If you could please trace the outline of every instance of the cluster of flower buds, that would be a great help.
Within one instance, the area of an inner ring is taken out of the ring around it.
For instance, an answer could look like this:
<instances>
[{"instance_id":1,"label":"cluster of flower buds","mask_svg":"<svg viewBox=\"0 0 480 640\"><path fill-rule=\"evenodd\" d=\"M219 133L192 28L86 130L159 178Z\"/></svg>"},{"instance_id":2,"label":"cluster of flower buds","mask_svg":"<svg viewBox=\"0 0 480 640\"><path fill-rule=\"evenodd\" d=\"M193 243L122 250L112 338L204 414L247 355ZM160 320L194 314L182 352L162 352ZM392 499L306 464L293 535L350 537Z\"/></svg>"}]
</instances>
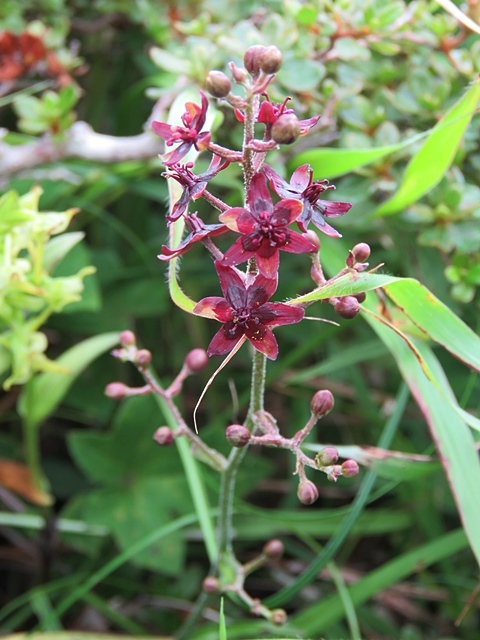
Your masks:
<instances>
[{"instance_id":1,"label":"cluster of flower buds","mask_svg":"<svg viewBox=\"0 0 480 640\"><path fill-rule=\"evenodd\" d=\"M147 375L153 357L149 350L137 348L135 335L127 329L120 334L120 340L121 348L112 351L113 356L123 362L130 362L136 366L140 372L146 377L147 385L140 387L129 387L121 382L112 382L106 386L105 393L108 397L119 400L129 396L138 395L146 395L155 391L154 381ZM171 398L177 395L181 392L185 380L188 376L196 374L205 369L208 363L208 357L205 350L198 348L189 352L186 356L180 371L164 393ZM162 442L160 437L156 440L160 444L169 444L169 442Z\"/></svg>"},{"instance_id":2,"label":"cluster of flower buds","mask_svg":"<svg viewBox=\"0 0 480 640\"><path fill-rule=\"evenodd\" d=\"M313 482L307 479L305 472L305 467L309 467L326 474L328 480L335 481L342 476L351 477L357 474L359 470L358 464L352 459L345 460L342 464L337 464L339 456L337 449L330 445L320 450L314 459L310 458L302 451L301 446L318 421L330 413L334 406L334 397L328 389L323 389L316 392L313 396L310 403L311 416L305 426L290 438L282 436L275 420L268 412L262 411L254 414L253 419L256 429L253 434L246 426L239 424L232 424L227 427L225 435L227 440L232 447L242 448L251 444L285 449L291 451L296 457L296 473L299 477L299 484L297 494L301 503L308 505L313 504L319 497L318 489Z\"/></svg>"}]
</instances>

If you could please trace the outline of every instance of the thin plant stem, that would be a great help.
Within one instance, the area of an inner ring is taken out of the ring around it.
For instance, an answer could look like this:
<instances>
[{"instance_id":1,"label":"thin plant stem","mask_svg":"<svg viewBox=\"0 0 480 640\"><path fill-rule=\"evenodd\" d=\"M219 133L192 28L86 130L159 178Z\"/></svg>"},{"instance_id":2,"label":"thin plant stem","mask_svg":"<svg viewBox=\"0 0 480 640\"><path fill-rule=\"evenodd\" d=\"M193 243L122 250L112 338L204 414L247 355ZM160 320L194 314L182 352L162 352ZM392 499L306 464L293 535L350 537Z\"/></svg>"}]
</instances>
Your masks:
<instances>
[{"instance_id":1,"label":"thin plant stem","mask_svg":"<svg viewBox=\"0 0 480 640\"><path fill-rule=\"evenodd\" d=\"M228 460L227 466L223 474L220 492L219 511L217 530L217 541L219 552L219 559L224 553L232 554L233 527L232 529L233 501L237 471L249 446L247 446L242 448L233 448ZM266 357L256 350L253 355L250 405L245 425L251 431L254 427L253 415L257 412L263 410L266 369Z\"/></svg>"},{"instance_id":2,"label":"thin plant stem","mask_svg":"<svg viewBox=\"0 0 480 640\"><path fill-rule=\"evenodd\" d=\"M40 464L40 457L38 431L39 425L31 419L31 413L32 405L31 398L33 379L32 377L25 385L25 415L22 420L23 432L23 438L26 462L31 476L32 485L39 490L43 490L43 475Z\"/></svg>"}]
</instances>

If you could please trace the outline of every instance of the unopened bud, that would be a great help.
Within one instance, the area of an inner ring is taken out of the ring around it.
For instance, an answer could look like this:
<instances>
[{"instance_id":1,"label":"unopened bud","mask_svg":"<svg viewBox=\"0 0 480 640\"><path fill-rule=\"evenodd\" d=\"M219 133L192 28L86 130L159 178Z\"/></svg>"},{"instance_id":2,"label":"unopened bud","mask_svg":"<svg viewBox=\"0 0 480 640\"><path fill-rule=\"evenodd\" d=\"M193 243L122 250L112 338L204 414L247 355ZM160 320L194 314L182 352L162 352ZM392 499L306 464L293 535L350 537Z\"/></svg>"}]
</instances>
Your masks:
<instances>
[{"instance_id":1,"label":"unopened bud","mask_svg":"<svg viewBox=\"0 0 480 640\"><path fill-rule=\"evenodd\" d=\"M230 445L234 447L240 448L246 446L250 440L251 436L250 432L247 428L242 425L237 424L233 424L228 426L226 430L226 438Z\"/></svg>"},{"instance_id":2,"label":"unopened bud","mask_svg":"<svg viewBox=\"0 0 480 640\"><path fill-rule=\"evenodd\" d=\"M155 432L153 436L155 442L161 446L168 446L172 444L174 439L174 432L168 426L163 426L158 428Z\"/></svg>"},{"instance_id":3,"label":"unopened bud","mask_svg":"<svg viewBox=\"0 0 480 640\"><path fill-rule=\"evenodd\" d=\"M366 297L366 293L365 292L361 292L359 293L353 294L353 298L354 296L358 301L360 304L365 301Z\"/></svg>"},{"instance_id":4,"label":"unopened bud","mask_svg":"<svg viewBox=\"0 0 480 640\"><path fill-rule=\"evenodd\" d=\"M284 545L280 540L276 539L272 539L265 544L262 551L263 555L270 559L278 559L283 555L284 551Z\"/></svg>"},{"instance_id":5,"label":"unopened bud","mask_svg":"<svg viewBox=\"0 0 480 640\"><path fill-rule=\"evenodd\" d=\"M121 332L120 337L120 344L124 347L133 346L136 342L136 338L135 334L131 331L127 330Z\"/></svg>"},{"instance_id":6,"label":"unopened bud","mask_svg":"<svg viewBox=\"0 0 480 640\"><path fill-rule=\"evenodd\" d=\"M321 467L325 467L333 465L337 462L338 458L338 450L334 447L326 447L319 451L315 459L318 466Z\"/></svg>"},{"instance_id":7,"label":"unopened bud","mask_svg":"<svg viewBox=\"0 0 480 640\"><path fill-rule=\"evenodd\" d=\"M202 586L203 590L207 593L215 593L219 591L220 589L220 583L218 579L216 577L212 576L207 576L204 580Z\"/></svg>"},{"instance_id":8,"label":"unopened bud","mask_svg":"<svg viewBox=\"0 0 480 640\"><path fill-rule=\"evenodd\" d=\"M351 319L355 317L358 313L360 309L360 304L358 300L353 296L346 296L338 299L334 304L334 311L340 316L345 319Z\"/></svg>"},{"instance_id":9,"label":"unopened bud","mask_svg":"<svg viewBox=\"0 0 480 640\"><path fill-rule=\"evenodd\" d=\"M292 113L288 113L282 115L276 120L272 126L271 134L274 141L280 144L291 144L296 141L300 134L300 126L299 121L296 115Z\"/></svg>"},{"instance_id":10,"label":"unopened bud","mask_svg":"<svg viewBox=\"0 0 480 640\"><path fill-rule=\"evenodd\" d=\"M358 243L353 247L352 252L354 257L357 262L364 262L369 259L370 253L370 246L366 243Z\"/></svg>"},{"instance_id":11,"label":"unopened bud","mask_svg":"<svg viewBox=\"0 0 480 640\"><path fill-rule=\"evenodd\" d=\"M281 67L283 61L283 57L281 51L277 47L272 45L265 48L263 54L261 58L260 67L263 72L267 74L273 74L278 72Z\"/></svg>"},{"instance_id":12,"label":"unopened bud","mask_svg":"<svg viewBox=\"0 0 480 640\"><path fill-rule=\"evenodd\" d=\"M239 67L232 62L230 62L228 66L229 66L232 76L234 80L237 84L243 84L247 80L248 76L248 72L245 68Z\"/></svg>"},{"instance_id":13,"label":"unopened bud","mask_svg":"<svg viewBox=\"0 0 480 640\"><path fill-rule=\"evenodd\" d=\"M115 399L121 399L127 396L129 389L126 385L120 382L112 382L106 386L104 393L108 397Z\"/></svg>"},{"instance_id":14,"label":"unopened bud","mask_svg":"<svg viewBox=\"0 0 480 640\"><path fill-rule=\"evenodd\" d=\"M308 480L305 480L300 483L297 491L297 495L299 500L302 504L309 505L313 504L317 500L319 496L318 490L314 483Z\"/></svg>"},{"instance_id":15,"label":"unopened bud","mask_svg":"<svg viewBox=\"0 0 480 640\"><path fill-rule=\"evenodd\" d=\"M303 237L313 244L317 253L320 249L321 245L320 240L318 236L314 231L310 229L303 233Z\"/></svg>"},{"instance_id":16,"label":"unopened bud","mask_svg":"<svg viewBox=\"0 0 480 640\"><path fill-rule=\"evenodd\" d=\"M343 462L341 466L342 470L342 475L346 477L353 477L359 473L359 466L356 461L352 459L348 459Z\"/></svg>"},{"instance_id":17,"label":"unopened bud","mask_svg":"<svg viewBox=\"0 0 480 640\"><path fill-rule=\"evenodd\" d=\"M334 404L334 398L332 393L328 390L324 389L325 390L320 390L315 393L311 401L310 407L311 411L315 416L319 418L324 416L328 414L333 408Z\"/></svg>"},{"instance_id":18,"label":"unopened bud","mask_svg":"<svg viewBox=\"0 0 480 640\"><path fill-rule=\"evenodd\" d=\"M272 623L276 626L283 626L287 621L287 613L282 609L275 609L271 611L271 617L270 619Z\"/></svg>"},{"instance_id":19,"label":"unopened bud","mask_svg":"<svg viewBox=\"0 0 480 640\"><path fill-rule=\"evenodd\" d=\"M255 45L250 47L246 50L243 58L245 67L250 74L254 76L257 75L260 70L261 65L263 56L266 49L263 45Z\"/></svg>"},{"instance_id":20,"label":"unopened bud","mask_svg":"<svg viewBox=\"0 0 480 640\"><path fill-rule=\"evenodd\" d=\"M198 348L190 351L187 355L185 359L185 364L192 373L197 373L201 371L206 367L208 363L208 358L207 353L204 349Z\"/></svg>"},{"instance_id":21,"label":"unopened bud","mask_svg":"<svg viewBox=\"0 0 480 640\"><path fill-rule=\"evenodd\" d=\"M137 352L136 360L135 361L138 366L142 368L145 368L151 363L152 359L152 355L150 351L145 349L142 349Z\"/></svg>"},{"instance_id":22,"label":"unopened bud","mask_svg":"<svg viewBox=\"0 0 480 640\"><path fill-rule=\"evenodd\" d=\"M231 89L231 82L229 78L222 72L217 70L213 70L208 73L206 78L205 85L208 92L213 96L217 98L221 98L225 97L230 93Z\"/></svg>"}]
</instances>

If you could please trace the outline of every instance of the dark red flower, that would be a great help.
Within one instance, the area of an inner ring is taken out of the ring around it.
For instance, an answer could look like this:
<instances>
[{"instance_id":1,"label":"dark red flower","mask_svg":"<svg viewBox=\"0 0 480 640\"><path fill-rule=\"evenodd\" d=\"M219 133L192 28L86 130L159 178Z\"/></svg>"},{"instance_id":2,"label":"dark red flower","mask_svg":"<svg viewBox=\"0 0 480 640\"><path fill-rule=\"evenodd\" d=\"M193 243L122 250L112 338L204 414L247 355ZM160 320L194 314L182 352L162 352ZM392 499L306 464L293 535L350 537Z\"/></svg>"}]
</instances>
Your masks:
<instances>
[{"instance_id":1,"label":"dark red flower","mask_svg":"<svg viewBox=\"0 0 480 640\"><path fill-rule=\"evenodd\" d=\"M215 236L225 233L228 229L226 225L222 224L205 225L196 212L189 215L184 215L185 225L190 232L180 244L177 248L171 249L163 244L161 252L157 257L161 260L166 261L178 257L188 251L194 243L198 242L208 237Z\"/></svg>"},{"instance_id":2,"label":"dark red flower","mask_svg":"<svg viewBox=\"0 0 480 640\"><path fill-rule=\"evenodd\" d=\"M261 103L257 119L258 122L268 125L272 125L277 121L279 117L285 114L295 114L294 110L286 107L287 102L292 98L287 97L283 103L272 103L266 93L265 95L266 99ZM315 116L308 119L299 120L300 130L300 136L304 135L317 123L321 116Z\"/></svg>"},{"instance_id":3,"label":"dark red flower","mask_svg":"<svg viewBox=\"0 0 480 640\"><path fill-rule=\"evenodd\" d=\"M335 189L334 185L329 185L327 180L313 181L313 171L309 165L305 164L296 169L289 184L268 165L263 165L262 169L268 179L273 190L282 198L298 198L303 204L303 209L296 222L301 231L305 232L310 221L325 234L332 237L341 237L341 234L332 227L324 220L324 216L328 218L341 216L350 210L352 204L345 202L328 201L319 199L321 193L328 190Z\"/></svg>"},{"instance_id":4,"label":"dark red flower","mask_svg":"<svg viewBox=\"0 0 480 640\"><path fill-rule=\"evenodd\" d=\"M215 176L230 163L214 154L209 167L207 171L201 174L196 175L191 170L194 166L192 162L183 165L176 164L168 168L170 172L162 175L167 178L173 178L183 186L183 194L173 207L172 212L167 217L168 222L170 223L178 219L187 209L190 200L194 201L201 197L206 188L207 182Z\"/></svg>"},{"instance_id":5,"label":"dark red flower","mask_svg":"<svg viewBox=\"0 0 480 640\"><path fill-rule=\"evenodd\" d=\"M253 347L271 359L276 359L278 352L278 345L270 327L300 322L305 314L303 309L280 303L271 303L267 302L276 290L277 278L268 278L258 273L251 282L247 281L250 277L231 267L225 266L217 260L215 264L224 297L208 297L200 301L192 311L196 314L223 322L223 326L214 336L207 350L209 356L226 354L232 350L244 336L249 340Z\"/></svg>"},{"instance_id":6,"label":"dark red flower","mask_svg":"<svg viewBox=\"0 0 480 640\"><path fill-rule=\"evenodd\" d=\"M200 91L201 99L201 106L195 104L189 101L185 105L186 111L181 118L184 126L176 125L171 125L157 121L153 121L152 126L154 132L165 140L167 146L172 146L180 141L180 145L161 159L166 166L178 163L188 152L193 145L197 151L205 150L210 142L211 136L210 132L201 132L205 123L208 106L208 99L204 92Z\"/></svg>"},{"instance_id":7,"label":"dark red flower","mask_svg":"<svg viewBox=\"0 0 480 640\"><path fill-rule=\"evenodd\" d=\"M278 271L279 263L279 250L295 253L315 251L316 247L308 240L298 233L288 229L288 225L297 219L302 210L302 204L299 200L289 199L284 199L273 205L267 186L265 176L257 173L253 178L248 191L247 199L250 209L238 207L229 209L220 215L219 219L231 229L243 235L228 250L224 257L224 264L230 266L239 264L254 256L260 273L267 277L274 277Z\"/></svg>"}]
</instances>

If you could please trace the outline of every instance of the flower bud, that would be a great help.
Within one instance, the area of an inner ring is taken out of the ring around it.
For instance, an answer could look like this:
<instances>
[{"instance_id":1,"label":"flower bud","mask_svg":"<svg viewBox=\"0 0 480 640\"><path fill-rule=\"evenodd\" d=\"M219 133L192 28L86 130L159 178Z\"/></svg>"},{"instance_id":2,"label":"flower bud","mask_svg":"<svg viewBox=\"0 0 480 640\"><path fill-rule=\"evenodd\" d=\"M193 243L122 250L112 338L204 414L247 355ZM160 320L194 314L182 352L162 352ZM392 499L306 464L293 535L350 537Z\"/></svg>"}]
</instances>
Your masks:
<instances>
[{"instance_id":1,"label":"flower bud","mask_svg":"<svg viewBox=\"0 0 480 640\"><path fill-rule=\"evenodd\" d=\"M152 359L152 355L150 351L145 349L142 349L137 352L137 354L135 362L139 367L144 368L145 368L151 363Z\"/></svg>"},{"instance_id":2,"label":"flower bud","mask_svg":"<svg viewBox=\"0 0 480 640\"><path fill-rule=\"evenodd\" d=\"M131 331L127 330L121 332L120 337L120 344L124 347L133 346L136 342L136 338L135 334Z\"/></svg>"},{"instance_id":3,"label":"flower bud","mask_svg":"<svg viewBox=\"0 0 480 640\"><path fill-rule=\"evenodd\" d=\"M320 390L315 393L311 401L310 407L311 411L316 417L320 418L326 415L333 409L334 403L334 398L332 394L329 390L323 389L325 390Z\"/></svg>"},{"instance_id":4,"label":"flower bud","mask_svg":"<svg viewBox=\"0 0 480 640\"><path fill-rule=\"evenodd\" d=\"M280 540L276 539L272 539L265 544L262 551L263 555L270 559L278 559L283 555L284 551L284 545Z\"/></svg>"},{"instance_id":5,"label":"flower bud","mask_svg":"<svg viewBox=\"0 0 480 640\"><path fill-rule=\"evenodd\" d=\"M370 246L366 243L359 243L353 247L352 252L356 261L359 262L364 262L369 259L370 253Z\"/></svg>"},{"instance_id":6,"label":"flower bud","mask_svg":"<svg viewBox=\"0 0 480 640\"><path fill-rule=\"evenodd\" d=\"M291 144L296 141L300 134L300 126L299 121L296 115L292 113L287 113L282 115L276 120L272 126L271 134L274 141L280 144Z\"/></svg>"},{"instance_id":7,"label":"flower bud","mask_svg":"<svg viewBox=\"0 0 480 640\"><path fill-rule=\"evenodd\" d=\"M308 480L305 480L300 483L297 491L297 495L299 500L302 504L309 505L313 504L317 500L319 496L318 491L314 483Z\"/></svg>"},{"instance_id":8,"label":"flower bud","mask_svg":"<svg viewBox=\"0 0 480 640\"><path fill-rule=\"evenodd\" d=\"M271 611L271 617L270 619L272 623L276 626L283 626L287 621L287 613L282 609L275 609Z\"/></svg>"},{"instance_id":9,"label":"flower bud","mask_svg":"<svg viewBox=\"0 0 480 640\"><path fill-rule=\"evenodd\" d=\"M187 355L185 359L185 364L192 373L197 373L201 371L206 367L208 363L208 358L207 353L204 349L198 348L190 351Z\"/></svg>"},{"instance_id":10,"label":"flower bud","mask_svg":"<svg viewBox=\"0 0 480 640\"><path fill-rule=\"evenodd\" d=\"M277 47L272 45L266 47L261 58L260 67L263 72L267 74L273 74L278 72L281 67L283 61L283 57L281 51Z\"/></svg>"},{"instance_id":11,"label":"flower bud","mask_svg":"<svg viewBox=\"0 0 480 640\"><path fill-rule=\"evenodd\" d=\"M206 77L205 86L208 92L213 96L217 98L221 98L225 97L230 93L231 89L231 82L227 76L223 72L216 70L211 70Z\"/></svg>"},{"instance_id":12,"label":"flower bud","mask_svg":"<svg viewBox=\"0 0 480 640\"><path fill-rule=\"evenodd\" d=\"M246 50L243 58L245 67L250 74L254 76L258 74L264 53L266 49L263 45L255 45L250 47Z\"/></svg>"},{"instance_id":13,"label":"flower bud","mask_svg":"<svg viewBox=\"0 0 480 640\"><path fill-rule=\"evenodd\" d=\"M204 580L202 586L203 590L207 593L215 593L219 591L220 589L220 583L218 579L216 577L212 576L207 576Z\"/></svg>"},{"instance_id":14,"label":"flower bud","mask_svg":"<svg viewBox=\"0 0 480 640\"><path fill-rule=\"evenodd\" d=\"M325 467L333 465L337 462L338 458L338 450L334 447L326 447L320 450L315 459L316 462L319 467Z\"/></svg>"},{"instance_id":15,"label":"flower bud","mask_svg":"<svg viewBox=\"0 0 480 640\"><path fill-rule=\"evenodd\" d=\"M127 396L129 388L124 384L120 382L113 382L107 385L104 392L106 396L115 399L121 399Z\"/></svg>"},{"instance_id":16,"label":"flower bud","mask_svg":"<svg viewBox=\"0 0 480 640\"><path fill-rule=\"evenodd\" d=\"M334 311L340 316L345 319L351 319L355 317L358 313L360 309L360 304L358 300L353 296L346 296L338 299L334 304Z\"/></svg>"},{"instance_id":17,"label":"flower bud","mask_svg":"<svg viewBox=\"0 0 480 640\"><path fill-rule=\"evenodd\" d=\"M316 251L317 252L320 250L321 246L320 239L315 231L314 231L310 229L303 233L303 237L313 244L315 245Z\"/></svg>"},{"instance_id":18,"label":"flower bud","mask_svg":"<svg viewBox=\"0 0 480 640\"><path fill-rule=\"evenodd\" d=\"M226 430L226 438L229 444L234 447L240 448L246 446L250 440L251 436L250 432L247 428L242 425L237 424L233 424L228 426Z\"/></svg>"},{"instance_id":19,"label":"flower bud","mask_svg":"<svg viewBox=\"0 0 480 640\"><path fill-rule=\"evenodd\" d=\"M348 459L343 462L341 466L342 470L342 475L345 477L353 477L359 473L359 466L357 462L352 459Z\"/></svg>"},{"instance_id":20,"label":"flower bud","mask_svg":"<svg viewBox=\"0 0 480 640\"><path fill-rule=\"evenodd\" d=\"M153 436L155 442L161 446L168 446L172 444L174 439L174 432L168 426L163 426L158 428L155 432Z\"/></svg>"},{"instance_id":21,"label":"flower bud","mask_svg":"<svg viewBox=\"0 0 480 640\"><path fill-rule=\"evenodd\" d=\"M233 62L230 62L228 66L229 66L232 76L234 80L237 84L244 84L248 77L248 71L244 68L236 66Z\"/></svg>"},{"instance_id":22,"label":"flower bud","mask_svg":"<svg viewBox=\"0 0 480 640\"><path fill-rule=\"evenodd\" d=\"M366 293L365 292L361 292L359 293L353 294L353 297L357 299L360 304L365 301L366 297Z\"/></svg>"}]
</instances>

